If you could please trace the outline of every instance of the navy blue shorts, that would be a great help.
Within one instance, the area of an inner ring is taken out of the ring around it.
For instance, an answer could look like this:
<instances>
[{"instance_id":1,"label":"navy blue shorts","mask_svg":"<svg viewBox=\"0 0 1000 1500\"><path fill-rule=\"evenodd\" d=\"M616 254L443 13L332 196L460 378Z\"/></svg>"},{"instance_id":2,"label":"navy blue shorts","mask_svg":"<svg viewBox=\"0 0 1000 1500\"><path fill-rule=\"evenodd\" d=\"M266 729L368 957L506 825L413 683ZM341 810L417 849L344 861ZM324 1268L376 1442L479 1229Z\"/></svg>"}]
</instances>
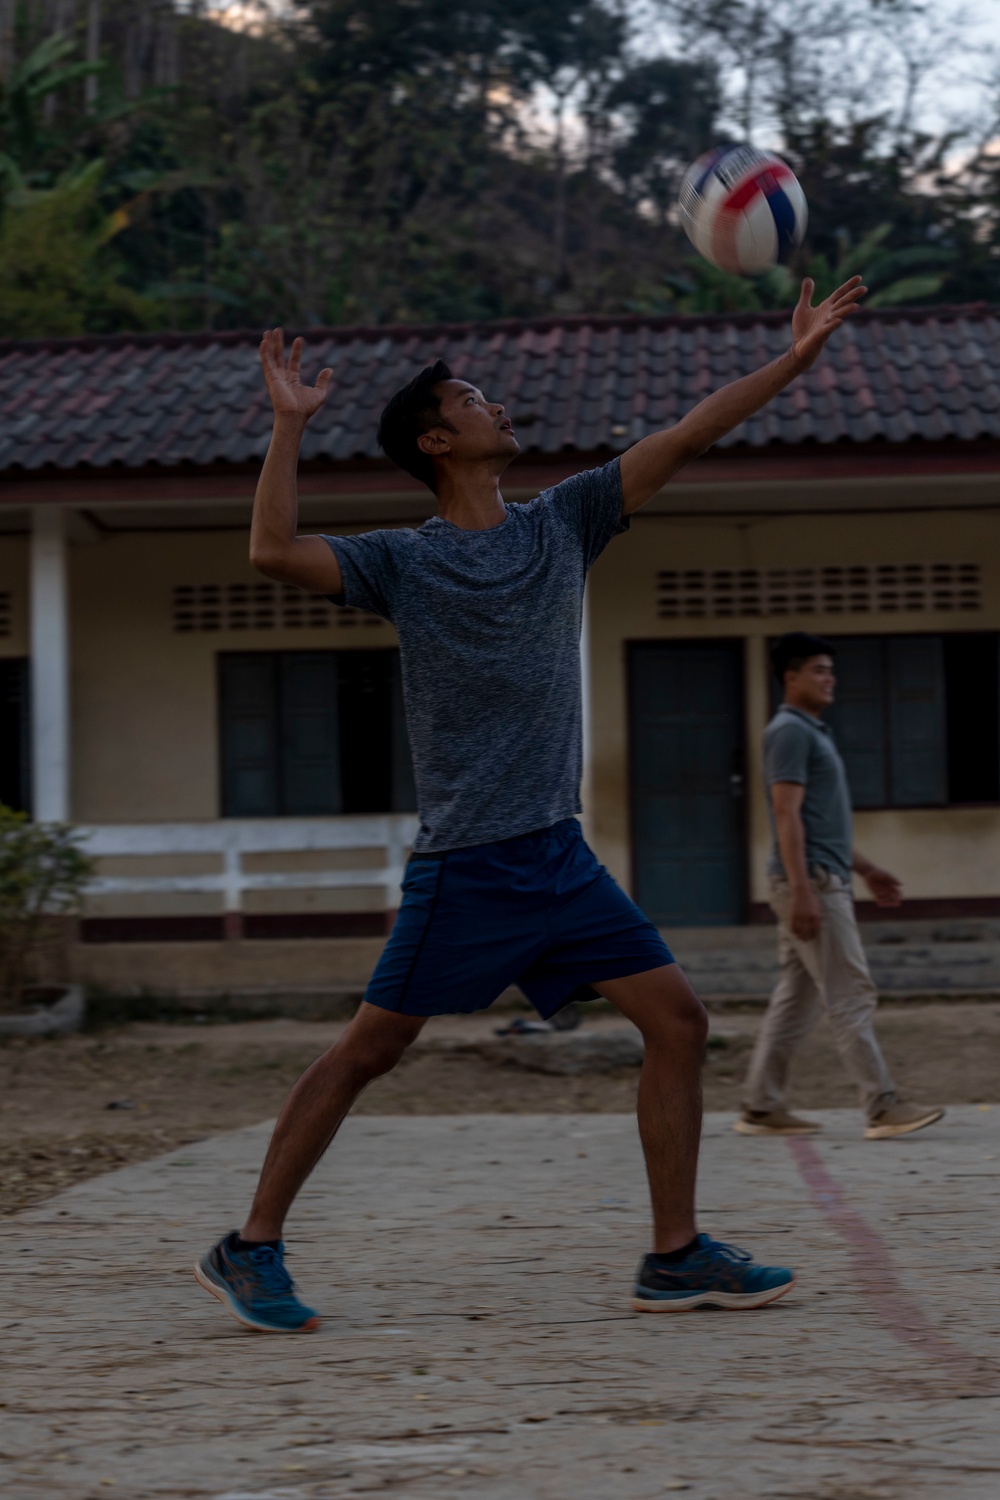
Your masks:
<instances>
[{"instance_id":1,"label":"navy blue shorts","mask_svg":"<svg viewBox=\"0 0 1000 1500\"><path fill-rule=\"evenodd\" d=\"M657 931L596 858L584 840L578 820L568 818L547 829L498 842L434 854L413 854L406 867L402 902L392 933L364 996L368 1003L403 1014L421 1016L477 1011L489 1006L509 985L517 984L543 1018L550 1016L573 999L593 998L592 984L673 964L674 958Z\"/></svg>"}]
</instances>

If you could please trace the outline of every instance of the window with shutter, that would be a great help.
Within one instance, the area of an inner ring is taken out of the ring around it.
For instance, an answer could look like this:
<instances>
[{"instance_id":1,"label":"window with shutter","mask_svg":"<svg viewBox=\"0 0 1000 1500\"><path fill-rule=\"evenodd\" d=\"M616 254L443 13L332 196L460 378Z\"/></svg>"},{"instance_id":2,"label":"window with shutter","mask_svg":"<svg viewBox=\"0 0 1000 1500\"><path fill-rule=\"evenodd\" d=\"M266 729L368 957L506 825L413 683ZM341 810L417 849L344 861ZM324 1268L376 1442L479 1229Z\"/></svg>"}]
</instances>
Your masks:
<instances>
[{"instance_id":1,"label":"window with shutter","mask_svg":"<svg viewBox=\"0 0 1000 1500\"><path fill-rule=\"evenodd\" d=\"M996 803L1000 798L1000 637L991 633L962 634L943 636L944 664L947 705L947 750L949 803L956 804Z\"/></svg>"},{"instance_id":2,"label":"window with shutter","mask_svg":"<svg viewBox=\"0 0 1000 1500\"><path fill-rule=\"evenodd\" d=\"M412 759L405 718L402 689L401 661L399 652L395 650L392 654L391 695L392 766L392 810L400 812L417 810L417 801Z\"/></svg>"},{"instance_id":3,"label":"window with shutter","mask_svg":"<svg viewBox=\"0 0 1000 1500\"><path fill-rule=\"evenodd\" d=\"M219 658L219 691L221 731L222 814L228 817L270 816L279 811L279 782L277 660L275 652L222 654Z\"/></svg>"},{"instance_id":4,"label":"window with shutter","mask_svg":"<svg viewBox=\"0 0 1000 1500\"><path fill-rule=\"evenodd\" d=\"M835 648L836 700L827 717L845 763L854 807L862 809L997 803L1000 799L1000 637L995 633L956 632L945 635L888 635L830 638Z\"/></svg>"},{"instance_id":5,"label":"window with shutter","mask_svg":"<svg viewBox=\"0 0 1000 1500\"><path fill-rule=\"evenodd\" d=\"M947 803L946 704L941 637L932 636L899 636L886 639L888 715L890 748L890 802L896 807L938 805Z\"/></svg>"},{"instance_id":6,"label":"window with shutter","mask_svg":"<svg viewBox=\"0 0 1000 1500\"><path fill-rule=\"evenodd\" d=\"M403 712L398 649L374 650L222 653L219 657L219 691L222 815L230 817L326 815L407 811L415 809L413 774Z\"/></svg>"},{"instance_id":7,"label":"window with shutter","mask_svg":"<svg viewBox=\"0 0 1000 1500\"><path fill-rule=\"evenodd\" d=\"M391 809L391 763L392 741L390 688L393 650L338 653L342 738L343 811L354 813L383 812Z\"/></svg>"},{"instance_id":8,"label":"window with shutter","mask_svg":"<svg viewBox=\"0 0 1000 1500\"><path fill-rule=\"evenodd\" d=\"M25 658L8 658L0 662L0 802L17 811L30 811L30 786L29 661Z\"/></svg>"},{"instance_id":9,"label":"window with shutter","mask_svg":"<svg viewBox=\"0 0 1000 1500\"><path fill-rule=\"evenodd\" d=\"M342 811L338 720L338 678L335 652L290 652L279 654L280 811L288 816L331 815Z\"/></svg>"},{"instance_id":10,"label":"window with shutter","mask_svg":"<svg viewBox=\"0 0 1000 1500\"><path fill-rule=\"evenodd\" d=\"M884 710L884 655L882 637L843 639L837 643L835 666L837 682L835 702L828 716L840 752L844 760L853 803L856 808L872 808L887 805L886 729Z\"/></svg>"}]
</instances>

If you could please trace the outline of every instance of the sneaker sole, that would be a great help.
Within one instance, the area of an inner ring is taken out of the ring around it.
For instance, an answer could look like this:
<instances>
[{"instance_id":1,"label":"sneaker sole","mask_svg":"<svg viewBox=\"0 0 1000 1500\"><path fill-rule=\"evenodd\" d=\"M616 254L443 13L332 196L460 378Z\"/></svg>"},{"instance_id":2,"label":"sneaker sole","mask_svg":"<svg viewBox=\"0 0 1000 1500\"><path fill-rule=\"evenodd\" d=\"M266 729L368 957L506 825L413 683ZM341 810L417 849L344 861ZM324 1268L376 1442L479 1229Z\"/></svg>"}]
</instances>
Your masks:
<instances>
[{"instance_id":1,"label":"sneaker sole","mask_svg":"<svg viewBox=\"0 0 1000 1500\"><path fill-rule=\"evenodd\" d=\"M738 1120L733 1126L733 1130L737 1133L748 1136L775 1136L808 1135L821 1133L823 1127L818 1124L806 1124L799 1126L777 1127L764 1125L742 1120Z\"/></svg>"},{"instance_id":2,"label":"sneaker sole","mask_svg":"<svg viewBox=\"0 0 1000 1500\"><path fill-rule=\"evenodd\" d=\"M939 1121L945 1114L945 1109L939 1109L915 1121L901 1125L874 1125L867 1127L864 1133L864 1138L870 1140L887 1139L915 1132Z\"/></svg>"},{"instance_id":3,"label":"sneaker sole","mask_svg":"<svg viewBox=\"0 0 1000 1500\"><path fill-rule=\"evenodd\" d=\"M796 1283L794 1278L789 1283L757 1293L747 1294L718 1291L709 1291L694 1293L687 1297L655 1300L634 1296L631 1302L633 1310L641 1312L663 1313L684 1311L703 1306L711 1306L731 1310L749 1310L767 1305L778 1300L792 1290Z\"/></svg>"},{"instance_id":4,"label":"sneaker sole","mask_svg":"<svg viewBox=\"0 0 1000 1500\"><path fill-rule=\"evenodd\" d=\"M193 1268L195 1279L203 1288L220 1301L233 1318L242 1325L258 1332L282 1334L292 1334L317 1331L321 1325L319 1319L315 1317L306 1320L300 1327L292 1329L279 1327L255 1320L246 1312L227 1289L216 1282L205 1272L200 1262L196 1262Z\"/></svg>"}]
</instances>

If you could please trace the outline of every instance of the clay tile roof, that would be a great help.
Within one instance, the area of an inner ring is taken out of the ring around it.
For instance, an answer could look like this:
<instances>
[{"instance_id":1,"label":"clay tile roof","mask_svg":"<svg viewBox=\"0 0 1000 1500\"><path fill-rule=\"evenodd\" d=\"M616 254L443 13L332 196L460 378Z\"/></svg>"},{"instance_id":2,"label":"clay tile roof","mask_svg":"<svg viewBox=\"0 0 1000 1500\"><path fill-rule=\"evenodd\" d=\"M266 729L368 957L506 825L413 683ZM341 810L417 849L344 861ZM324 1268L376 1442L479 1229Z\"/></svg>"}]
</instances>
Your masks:
<instances>
[{"instance_id":1,"label":"clay tile roof","mask_svg":"<svg viewBox=\"0 0 1000 1500\"><path fill-rule=\"evenodd\" d=\"M374 439L378 415L387 397L425 364L440 356L508 407L526 453L619 451L649 432L674 423L699 399L781 353L788 345L789 323L784 313L699 316L560 317L487 323L306 330L305 377L327 364L335 371L330 398L305 435L305 459L348 463L379 458ZM257 463L263 456L269 432L268 405L257 362L256 332L211 334L119 335L68 340L0 341L0 471ZM864 312L841 330L815 368L722 442L745 446L1000 439L1000 308L979 306Z\"/></svg>"}]
</instances>

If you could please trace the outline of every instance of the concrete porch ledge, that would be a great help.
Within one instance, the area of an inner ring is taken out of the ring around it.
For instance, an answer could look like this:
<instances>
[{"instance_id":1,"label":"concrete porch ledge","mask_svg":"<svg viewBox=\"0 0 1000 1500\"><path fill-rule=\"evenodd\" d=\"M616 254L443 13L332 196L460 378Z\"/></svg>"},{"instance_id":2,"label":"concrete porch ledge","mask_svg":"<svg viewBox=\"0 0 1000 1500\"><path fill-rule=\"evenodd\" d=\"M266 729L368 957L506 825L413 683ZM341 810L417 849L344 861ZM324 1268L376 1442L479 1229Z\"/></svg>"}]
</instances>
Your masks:
<instances>
[{"instance_id":1,"label":"concrete porch ledge","mask_svg":"<svg viewBox=\"0 0 1000 1500\"><path fill-rule=\"evenodd\" d=\"M386 942L385 936L307 939L248 939L229 941L71 943L66 950L71 980L112 990L147 990L180 995L296 996L361 994ZM1000 992L1000 921L964 921L864 924L862 932L875 981L883 993L897 995L988 995ZM701 995L708 1000L764 1000L778 978L774 929L748 927L676 929L666 934L668 943Z\"/></svg>"},{"instance_id":2,"label":"concrete porch ledge","mask_svg":"<svg viewBox=\"0 0 1000 1500\"><path fill-rule=\"evenodd\" d=\"M114 989L152 989L170 993L293 990L339 990L363 988L387 940L383 938L357 938L129 943L73 944L68 953L74 981Z\"/></svg>"}]
</instances>

